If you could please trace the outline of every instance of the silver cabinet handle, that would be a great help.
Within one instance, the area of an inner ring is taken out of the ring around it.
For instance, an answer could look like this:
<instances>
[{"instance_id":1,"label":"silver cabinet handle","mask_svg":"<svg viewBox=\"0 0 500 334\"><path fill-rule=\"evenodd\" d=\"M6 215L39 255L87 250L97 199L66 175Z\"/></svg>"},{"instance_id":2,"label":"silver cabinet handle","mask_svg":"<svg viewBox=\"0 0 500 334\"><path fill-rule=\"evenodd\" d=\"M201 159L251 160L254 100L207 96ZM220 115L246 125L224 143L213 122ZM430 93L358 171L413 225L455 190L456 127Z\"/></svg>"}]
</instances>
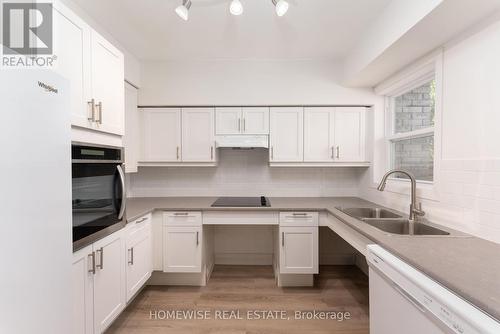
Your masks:
<instances>
[{"instance_id":1,"label":"silver cabinet handle","mask_svg":"<svg viewBox=\"0 0 500 334\"><path fill-rule=\"evenodd\" d=\"M91 114L88 118L89 121L95 122L95 99L92 98L91 101L87 102L91 109Z\"/></svg>"},{"instance_id":2,"label":"silver cabinet handle","mask_svg":"<svg viewBox=\"0 0 500 334\"><path fill-rule=\"evenodd\" d=\"M174 216L188 216L189 213L185 212L176 212L175 211Z\"/></svg>"},{"instance_id":3,"label":"silver cabinet handle","mask_svg":"<svg viewBox=\"0 0 500 334\"><path fill-rule=\"evenodd\" d=\"M284 232L282 232L282 247L284 247L285 240L284 237L284 235L285 237Z\"/></svg>"},{"instance_id":4,"label":"silver cabinet handle","mask_svg":"<svg viewBox=\"0 0 500 334\"><path fill-rule=\"evenodd\" d=\"M99 252L100 263L98 264L96 264L96 268L102 270L104 268L103 265L104 256L103 253L104 253L103 251L103 247L99 248L101 249L96 250L96 253Z\"/></svg>"},{"instance_id":5,"label":"silver cabinet handle","mask_svg":"<svg viewBox=\"0 0 500 334\"><path fill-rule=\"evenodd\" d=\"M117 165L117 169L120 177L120 181L122 189L122 194L121 205L120 210L118 215L118 219L122 219L124 215L126 207L126 194L125 177L122 166L121 165Z\"/></svg>"},{"instance_id":6,"label":"silver cabinet handle","mask_svg":"<svg viewBox=\"0 0 500 334\"><path fill-rule=\"evenodd\" d=\"M238 118L238 132L241 132L241 118Z\"/></svg>"},{"instance_id":7,"label":"silver cabinet handle","mask_svg":"<svg viewBox=\"0 0 500 334\"><path fill-rule=\"evenodd\" d=\"M91 259L92 263L91 267L88 271L88 272L94 274L95 276L96 271L95 256L95 252L93 252L87 256L89 257L87 258Z\"/></svg>"},{"instance_id":8,"label":"silver cabinet handle","mask_svg":"<svg viewBox=\"0 0 500 334\"><path fill-rule=\"evenodd\" d=\"M244 117L243 122L243 132L246 132L246 120Z\"/></svg>"},{"instance_id":9,"label":"silver cabinet handle","mask_svg":"<svg viewBox=\"0 0 500 334\"><path fill-rule=\"evenodd\" d=\"M274 160L274 148L275 147L271 146L271 160Z\"/></svg>"},{"instance_id":10,"label":"silver cabinet handle","mask_svg":"<svg viewBox=\"0 0 500 334\"><path fill-rule=\"evenodd\" d=\"M129 249L130 255L130 260L128 262L129 265L134 265L134 249L133 247Z\"/></svg>"},{"instance_id":11,"label":"silver cabinet handle","mask_svg":"<svg viewBox=\"0 0 500 334\"><path fill-rule=\"evenodd\" d=\"M102 102L100 102L96 104L96 109L97 107L99 117L96 121L97 123L102 124Z\"/></svg>"},{"instance_id":12,"label":"silver cabinet handle","mask_svg":"<svg viewBox=\"0 0 500 334\"><path fill-rule=\"evenodd\" d=\"M292 213L293 216L307 216L307 213Z\"/></svg>"},{"instance_id":13,"label":"silver cabinet handle","mask_svg":"<svg viewBox=\"0 0 500 334\"><path fill-rule=\"evenodd\" d=\"M180 154L179 150L180 152L180 149L178 145L176 148L176 159L179 160Z\"/></svg>"},{"instance_id":14,"label":"silver cabinet handle","mask_svg":"<svg viewBox=\"0 0 500 334\"><path fill-rule=\"evenodd\" d=\"M214 148L215 147L211 146L210 151L211 156L211 160L215 159L214 158Z\"/></svg>"},{"instance_id":15,"label":"silver cabinet handle","mask_svg":"<svg viewBox=\"0 0 500 334\"><path fill-rule=\"evenodd\" d=\"M334 159L334 146L332 146L331 149L331 159Z\"/></svg>"},{"instance_id":16,"label":"silver cabinet handle","mask_svg":"<svg viewBox=\"0 0 500 334\"><path fill-rule=\"evenodd\" d=\"M199 243L199 231L197 231L196 234L196 244L198 247Z\"/></svg>"},{"instance_id":17,"label":"silver cabinet handle","mask_svg":"<svg viewBox=\"0 0 500 334\"><path fill-rule=\"evenodd\" d=\"M338 145L336 148L336 158L339 159L340 155L340 148Z\"/></svg>"}]
</instances>

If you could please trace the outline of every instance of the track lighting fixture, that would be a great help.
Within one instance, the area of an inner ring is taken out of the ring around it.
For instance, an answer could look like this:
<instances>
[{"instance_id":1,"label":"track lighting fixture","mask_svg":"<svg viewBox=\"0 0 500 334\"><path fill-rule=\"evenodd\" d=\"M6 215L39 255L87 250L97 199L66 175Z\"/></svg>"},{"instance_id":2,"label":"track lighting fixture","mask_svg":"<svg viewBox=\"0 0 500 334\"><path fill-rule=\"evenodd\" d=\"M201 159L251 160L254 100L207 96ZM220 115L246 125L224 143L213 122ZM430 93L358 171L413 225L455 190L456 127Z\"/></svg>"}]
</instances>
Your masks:
<instances>
[{"instance_id":1,"label":"track lighting fixture","mask_svg":"<svg viewBox=\"0 0 500 334\"><path fill-rule=\"evenodd\" d=\"M238 16L242 14L243 12L243 6L240 0L232 0L231 4L230 5L230 13L233 15Z\"/></svg>"},{"instance_id":2,"label":"track lighting fixture","mask_svg":"<svg viewBox=\"0 0 500 334\"><path fill-rule=\"evenodd\" d=\"M288 10L289 6L288 2L284 0L272 0L272 2L275 6L275 10L277 15L280 17L284 15L285 15Z\"/></svg>"},{"instance_id":3,"label":"track lighting fixture","mask_svg":"<svg viewBox=\"0 0 500 334\"><path fill-rule=\"evenodd\" d=\"M182 5L178 6L175 10L176 14L182 19L186 21L189 19L189 11L192 4L192 0L183 0ZM275 8L276 15L280 17L285 15L289 8L289 3L284 0L271 0ZM231 0L229 8L231 14L237 16L241 15L244 10L241 0Z\"/></svg>"},{"instance_id":4,"label":"track lighting fixture","mask_svg":"<svg viewBox=\"0 0 500 334\"><path fill-rule=\"evenodd\" d=\"M175 10L176 14L181 18L186 21L188 20L189 16L189 10L191 6L191 0L183 0L183 1L182 5L178 6Z\"/></svg>"}]
</instances>

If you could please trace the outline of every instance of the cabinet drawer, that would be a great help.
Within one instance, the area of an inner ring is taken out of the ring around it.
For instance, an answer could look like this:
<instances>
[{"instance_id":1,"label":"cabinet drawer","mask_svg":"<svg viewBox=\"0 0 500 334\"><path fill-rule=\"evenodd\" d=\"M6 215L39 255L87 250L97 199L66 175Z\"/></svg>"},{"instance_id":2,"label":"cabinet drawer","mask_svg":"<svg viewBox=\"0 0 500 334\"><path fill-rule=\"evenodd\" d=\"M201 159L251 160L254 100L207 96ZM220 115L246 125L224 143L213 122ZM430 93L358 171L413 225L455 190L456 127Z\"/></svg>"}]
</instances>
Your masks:
<instances>
[{"instance_id":1,"label":"cabinet drawer","mask_svg":"<svg viewBox=\"0 0 500 334\"><path fill-rule=\"evenodd\" d=\"M127 240L129 240L133 238L137 238L141 239L148 235L151 235L152 216L153 215L149 214L137 219L131 223L127 224L126 232Z\"/></svg>"},{"instance_id":2,"label":"cabinet drawer","mask_svg":"<svg viewBox=\"0 0 500 334\"><path fill-rule=\"evenodd\" d=\"M187 211L176 211L174 212L164 212L163 219L164 225L169 226L202 226L202 216L201 212Z\"/></svg>"},{"instance_id":3,"label":"cabinet drawer","mask_svg":"<svg viewBox=\"0 0 500 334\"><path fill-rule=\"evenodd\" d=\"M280 212L279 218L279 222L280 226L318 226L319 218L318 212Z\"/></svg>"}]
</instances>

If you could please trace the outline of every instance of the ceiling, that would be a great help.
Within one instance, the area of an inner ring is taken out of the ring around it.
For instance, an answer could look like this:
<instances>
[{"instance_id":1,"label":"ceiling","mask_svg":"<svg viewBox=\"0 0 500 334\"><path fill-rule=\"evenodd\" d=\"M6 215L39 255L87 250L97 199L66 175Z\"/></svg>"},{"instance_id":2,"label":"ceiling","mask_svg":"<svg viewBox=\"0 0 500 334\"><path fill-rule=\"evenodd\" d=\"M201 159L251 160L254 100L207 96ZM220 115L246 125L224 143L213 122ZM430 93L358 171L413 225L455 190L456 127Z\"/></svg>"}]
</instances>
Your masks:
<instances>
[{"instance_id":1,"label":"ceiling","mask_svg":"<svg viewBox=\"0 0 500 334\"><path fill-rule=\"evenodd\" d=\"M232 16L228 9L230 0L193 0L189 21L185 22L173 12L182 0L73 0L112 35L130 52L142 60L217 59L320 59L343 60L361 38L364 32L392 0L288 0L291 8L284 17L276 17L271 0L241 0L244 6L244 14L238 17Z\"/></svg>"}]
</instances>

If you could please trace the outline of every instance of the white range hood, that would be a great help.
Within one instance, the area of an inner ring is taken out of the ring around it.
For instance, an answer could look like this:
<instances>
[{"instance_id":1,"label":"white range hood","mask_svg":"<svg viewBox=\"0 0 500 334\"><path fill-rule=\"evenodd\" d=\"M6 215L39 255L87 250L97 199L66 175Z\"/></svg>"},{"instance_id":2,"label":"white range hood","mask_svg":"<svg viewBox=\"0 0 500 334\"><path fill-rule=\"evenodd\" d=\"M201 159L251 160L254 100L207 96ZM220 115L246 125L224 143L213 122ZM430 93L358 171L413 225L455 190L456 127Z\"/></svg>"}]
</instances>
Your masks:
<instances>
[{"instance_id":1,"label":"white range hood","mask_svg":"<svg viewBox=\"0 0 500 334\"><path fill-rule=\"evenodd\" d=\"M216 147L219 148L269 148L269 135L217 135L216 138Z\"/></svg>"}]
</instances>

